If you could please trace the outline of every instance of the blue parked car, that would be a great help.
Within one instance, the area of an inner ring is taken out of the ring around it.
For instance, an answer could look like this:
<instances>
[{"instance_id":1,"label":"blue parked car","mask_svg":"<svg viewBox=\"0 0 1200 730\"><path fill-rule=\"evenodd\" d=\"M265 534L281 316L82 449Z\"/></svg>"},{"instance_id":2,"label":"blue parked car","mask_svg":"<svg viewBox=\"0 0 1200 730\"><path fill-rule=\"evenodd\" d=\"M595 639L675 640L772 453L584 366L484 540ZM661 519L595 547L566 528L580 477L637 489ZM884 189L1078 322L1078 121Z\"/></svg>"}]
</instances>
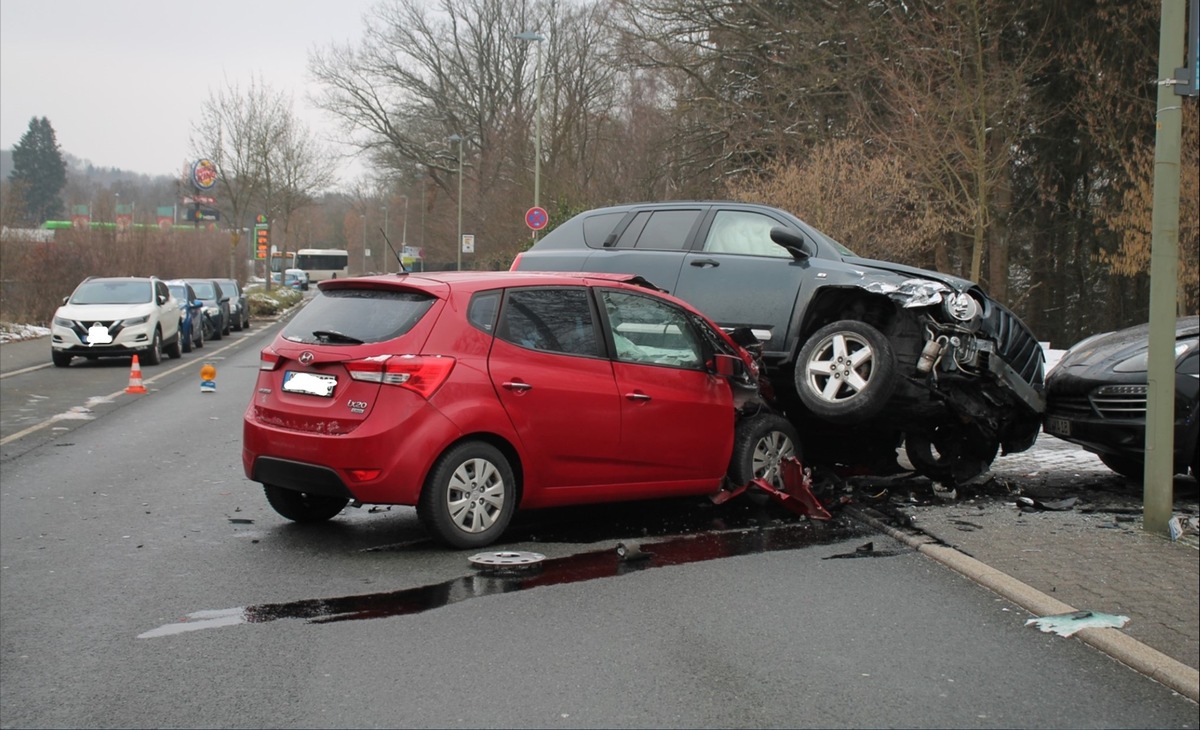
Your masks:
<instances>
[{"instance_id":1,"label":"blue parked car","mask_svg":"<svg viewBox=\"0 0 1200 730\"><path fill-rule=\"evenodd\" d=\"M166 282L172 296L180 303L180 336L183 352L191 352L194 347L198 349L204 347L203 303L196 295L191 285L182 280L174 280Z\"/></svg>"}]
</instances>

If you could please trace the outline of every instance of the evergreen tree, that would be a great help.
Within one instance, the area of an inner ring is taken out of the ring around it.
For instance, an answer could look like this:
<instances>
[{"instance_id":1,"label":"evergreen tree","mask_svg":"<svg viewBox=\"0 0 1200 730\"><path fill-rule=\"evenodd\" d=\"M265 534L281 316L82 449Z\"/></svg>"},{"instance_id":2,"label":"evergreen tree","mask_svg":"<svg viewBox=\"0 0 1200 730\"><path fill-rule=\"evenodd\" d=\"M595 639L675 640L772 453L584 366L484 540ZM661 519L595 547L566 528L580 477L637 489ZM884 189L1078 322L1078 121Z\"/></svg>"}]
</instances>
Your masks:
<instances>
[{"instance_id":1,"label":"evergreen tree","mask_svg":"<svg viewBox=\"0 0 1200 730\"><path fill-rule=\"evenodd\" d=\"M27 222L35 225L61 215L64 207L61 194L66 182L66 164L57 142L54 130L46 117L36 118L31 119L28 129L12 150L13 168L9 178L23 195Z\"/></svg>"}]
</instances>

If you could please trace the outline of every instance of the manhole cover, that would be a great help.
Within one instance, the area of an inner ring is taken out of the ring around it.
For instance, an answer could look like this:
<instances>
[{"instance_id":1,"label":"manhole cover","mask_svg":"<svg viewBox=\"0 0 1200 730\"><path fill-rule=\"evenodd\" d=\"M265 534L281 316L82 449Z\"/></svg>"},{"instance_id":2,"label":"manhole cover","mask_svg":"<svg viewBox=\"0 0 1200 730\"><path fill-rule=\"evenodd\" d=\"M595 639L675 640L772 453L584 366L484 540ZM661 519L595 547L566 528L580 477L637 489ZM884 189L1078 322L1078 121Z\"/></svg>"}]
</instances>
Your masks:
<instances>
[{"instance_id":1,"label":"manhole cover","mask_svg":"<svg viewBox=\"0 0 1200 730\"><path fill-rule=\"evenodd\" d=\"M477 568L493 571L530 569L540 565L545 560L545 556L539 553L522 551L496 551L498 552L479 553L468 558L471 564Z\"/></svg>"}]
</instances>

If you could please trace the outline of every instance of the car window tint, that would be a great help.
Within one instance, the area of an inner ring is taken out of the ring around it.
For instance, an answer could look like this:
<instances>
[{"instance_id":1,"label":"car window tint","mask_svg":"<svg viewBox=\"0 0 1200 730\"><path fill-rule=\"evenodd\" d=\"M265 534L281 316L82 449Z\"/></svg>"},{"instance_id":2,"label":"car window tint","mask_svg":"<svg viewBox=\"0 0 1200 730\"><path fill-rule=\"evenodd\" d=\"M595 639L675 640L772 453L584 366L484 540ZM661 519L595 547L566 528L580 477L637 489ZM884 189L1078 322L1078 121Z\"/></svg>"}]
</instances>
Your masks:
<instances>
[{"instance_id":1,"label":"car window tint","mask_svg":"<svg viewBox=\"0 0 1200 730\"><path fill-rule=\"evenodd\" d=\"M616 212L590 216L584 219L583 223L584 239L587 246L597 248L603 247L605 241L615 228L625 216L625 212Z\"/></svg>"},{"instance_id":2,"label":"car window tint","mask_svg":"<svg viewBox=\"0 0 1200 730\"><path fill-rule=\"evenodd\" d=\"M701 340L689 324L687 314L684 310L658 299L620 291L603 289L602 298L609 321L617 359L624 362L700 369L704 360Z\"/></svg>"},{"instance_id":3,"label":"car window tint","mask_svg":"<svg viewBox=\"0 0 1200 730\"><path fill-rule=\"evenodd\" d=\"M468 307L468 320L475 326L489 334L493 333L501 292L495 291L476 293L472 298Z\"/></svg>"},{"instance_id":4,"label":"car window tint","mask_svg":"<svg viewBox=\"0 0 1200 730\"><path fill-rule=\"evenodd\" d=\"M770 231L773 226L778 226L779 222L769 217L758 213L743 211L719 211L715 216L704 243L703 251L715 253L728 253L789 258L791 253L771 240Z\"/></svg>"},{"instance_id":5,"label":"car window tint","mask_svg":"<svg viewBox=\"0 0 1200 730\"><path fill-rule=\"evenodd\" d=\"M633 246L640 249L669 250L684 249L691 231L701 213L701 210L665 210L667 211L653 211Z\"/></svg>"},{"instance_id":6,"label":"car window tint","mask_svg":"<svg viewBox=\"0 0 1200 730\"><path fill-rule=\"evenodd\" d=\"M315 343L322 340L314 332L334 332L365 343L386 341L407 333L432 308L435 298L425 293L366 289L336 289L317 296L296 315L283 331L284 338L294 342ZM336 341L322 341L328 344L343 344Z\"/></svg>"},{"instance_id":7,"label":"car window tint","mask_svg":"<svg viewBox=\"0 0 1200 730\"><path fill-rule=\"evenodd\" d=\"M597 337L587 290L583 287L564 288L542 288L514 289L507 292L501 312L497 336L505 340L526 348L576 355L601 356L600 344Z\"/></svg>"},{"instance_id":8,"label":"car window tint","mask_svg":"<svg viewBox=\"0 0 1200 730\"><path fill-rule=\"evenodd\" d=\"M643 211L636 214L634 218L622 233L615 245L616 248L634 248L651 215L651 211Z\"/></svg>"},{"instance_id":9,"label":"car window tint","mask_svg":"<svg viewBox=\"0 0 1200 730\"><path fill-rule=\"evenodd\" d=\"M155 289L149 281L129 281L97 280L83 283L76 290L69 301L74 304L134 304L152 302Z\"/></svg>"}]
</instances>

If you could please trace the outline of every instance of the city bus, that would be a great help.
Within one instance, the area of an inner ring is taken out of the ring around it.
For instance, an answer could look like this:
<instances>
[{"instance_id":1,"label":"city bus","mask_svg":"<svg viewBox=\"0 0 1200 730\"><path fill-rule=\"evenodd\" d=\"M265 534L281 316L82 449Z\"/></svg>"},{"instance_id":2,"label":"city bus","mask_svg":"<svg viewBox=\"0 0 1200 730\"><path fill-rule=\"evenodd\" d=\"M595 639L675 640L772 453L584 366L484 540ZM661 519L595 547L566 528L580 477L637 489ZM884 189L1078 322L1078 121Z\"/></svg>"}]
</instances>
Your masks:
<instances>
[{"instance_id":1,"label":"city bus","mask_svg":"<svg viewBox=\"0 0 1200 730\"><path fill-rule=\"evenodd\" d=\"M274 251L271 255L271 260L270 271L273 273L281 273L285 270L291 268L297 268L295 261L296 259L296 252L290 251L284 252Z\"/></svg>"},{"instance_id":2,"label":"city bus","mask_svg":"<svg viewBox=\"0 0 1200 730\"><path fill-rule=\"evenodd\" d=\"M314 283L328 279L348 276L349 253L342 249L301 249L296 252L294 267L303 270L308 276L309 282Z\"/></svg>"}]
</instances>

